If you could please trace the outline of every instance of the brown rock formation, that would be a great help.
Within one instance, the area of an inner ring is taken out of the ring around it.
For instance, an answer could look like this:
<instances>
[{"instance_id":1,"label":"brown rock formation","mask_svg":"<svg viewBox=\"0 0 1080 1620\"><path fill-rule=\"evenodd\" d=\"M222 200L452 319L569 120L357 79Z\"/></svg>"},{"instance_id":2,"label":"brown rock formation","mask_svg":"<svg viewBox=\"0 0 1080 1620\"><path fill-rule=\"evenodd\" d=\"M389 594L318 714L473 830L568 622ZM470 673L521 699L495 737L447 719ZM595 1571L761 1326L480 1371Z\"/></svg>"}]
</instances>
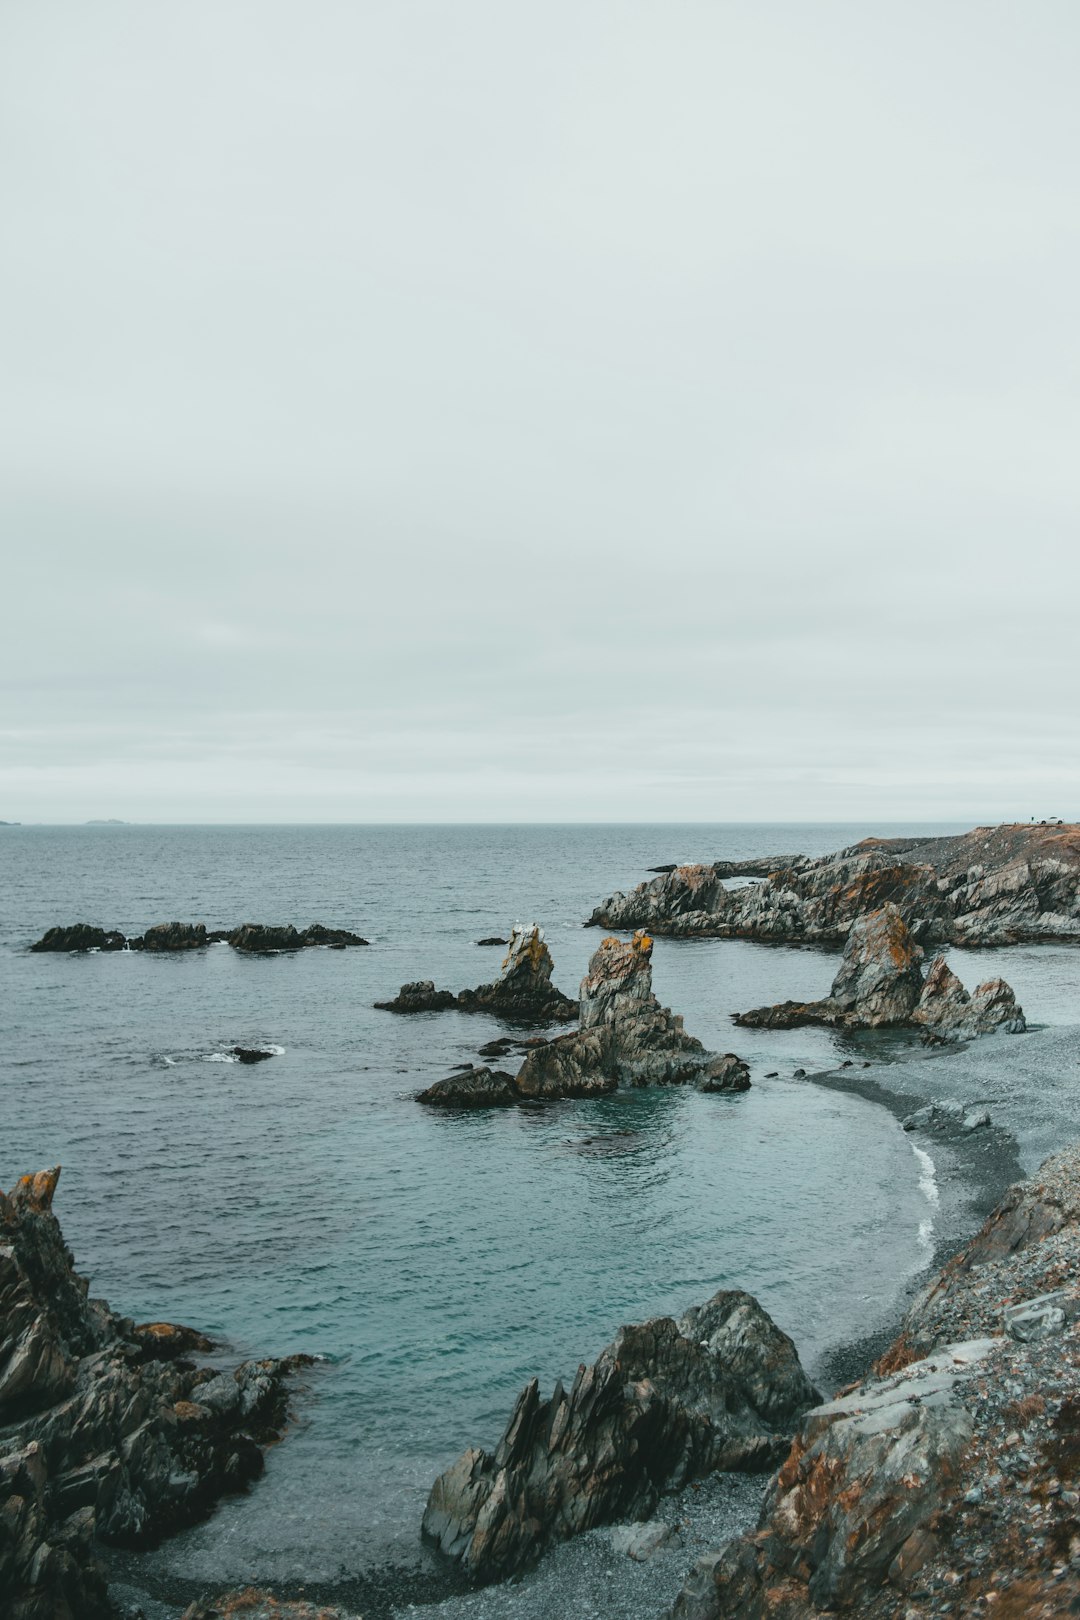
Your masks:
<instances>
[{"instance_id":1,"label":"brown rock formation","mask_svg":"<svg viewBox=\"0 0 1080 1620\"><path fill-rule=\"evenodd\" d=\"M402 985L397 997L390 1001L375 1003L376 1008L401 1014L452 1009L468 1012L488 1013L517 1022L533 1023L568 1022L577 1016L578 1006L552 984L553 961L541 927L535 924L525 927L519 924L512 931L509 947L497 980L457 994L436 988L433 981L428 980Z\"/></svg>"},{"instance_id":2,"label":"brown rock formation","mask_svg":"<svg viewBox=\"0 0 1080 1620\"><path fill-rule=\"evenodd\" d=\"M1017 1033L1027 1029L1023 1014L1010 987L1002 979L989 980L970 996L940 956L933 963L924 983L921 965L923 951L916 945L896 906L890 904L853 922L842 961L828 998L809 1003L787 1002L734 1015L734 1023L748 1027L790 1028L819 1023L853 1029L913 1024L943 1040L959 1040L997 1031Z\"/></svg>"},{"instance_id":3,"label":"brown rock formation","mask_svg":"<svg viewBox=\"0 0 1080 1620\"><path fill-rule=\"evenodd\" d=\"M558 1384L550 1400L541 1400L535 1379L523 1389L495 1454L469 1449L432 1487L423 1521L424 1535L481 1580L517 1572L535 1560L546 1544L616 1519L648 1517L662 1493L715 1470L768 1467L787 1446L782 1437L817 1395L801 1368L794 1346L748 1293L724 1291L678 1320L663 1318L623 1329L592 1366L581 1365L570 1391Z\"/></svg>"},{"instance_id":4,"label":"brown rock formation","mask_svg":"<svg viewBox=\"0 0 1080 1620\"><path fill-rule=\"evenodd\" d=\"M637 887L630 894L616 893L599 905L588 920L591 925L620 928L645 927L655 934L712 937L738 937L795 942L844 940L855 917L893 902L920 943L1003 943L1080 937L1080 825L1010 824L976 829L960 837L920 839L868 839L832 855L812 858L801 856L679 867ZM726 881L744 875L765 880L730 889Z\"/></svg>"}]
</instances>

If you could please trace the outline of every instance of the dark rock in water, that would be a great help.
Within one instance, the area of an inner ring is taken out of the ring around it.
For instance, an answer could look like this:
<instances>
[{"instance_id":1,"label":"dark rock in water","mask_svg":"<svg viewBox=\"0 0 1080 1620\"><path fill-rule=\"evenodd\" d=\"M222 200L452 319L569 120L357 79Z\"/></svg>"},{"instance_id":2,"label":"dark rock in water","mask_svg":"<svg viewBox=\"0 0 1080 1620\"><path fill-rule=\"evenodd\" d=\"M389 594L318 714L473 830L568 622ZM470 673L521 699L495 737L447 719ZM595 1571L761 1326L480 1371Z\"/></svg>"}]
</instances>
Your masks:
<instances>
[{"instance_id":1,"label":"dark rock in water","mask_svg":"<svg viewBox=\"0 0 1080 1620\"><path fill-rule=\"evenodd\" d=\"M708 1089L746 1089L749 1073L737 1058L710 1054L699 1040L685 1033L682 1018L661 1007L651 988L651 938L639 931L630 942L607 938L593 955L580 989L580 1029L529 1054L517 1077L519 1092L537 1098L597 1094L623 1086L701 1082Z\"/></svg>"},{"instance_id":2,"label":"dark rock in water","mask_svg":"<svg viewBox=\"0 0 1080 1620\"><path fill-rule=\"evenodd\" d=\"M513 1105L520 1100L513 1078L508 1072L482 1067L467 1066L465 1070L436 1083L418 1094L417 1101L431 1106L460 1109Z\"/></svg>"},{"instance_id":3,"label":"dark rock in water","mask_svg":"<svg viewBox=\"0 0 1080 1620\"><path fill-rule=\"evenodd\" d=\"M646 869L653 874L669 874L678 870L678 863L668 863Z\"/></svg>"},{"instance_id":4,"label":"dark rock in water","mask_svg":"<svg viewBox=\"0 0 1080 1620\"><path fill-rule=\"evenodd\" d=\"M559 1384L549 1400L541 1400L535 1379L523 1389L495 1454L470 1449L433 1484L423 1519L424 1536L481 1580L517 1573L533 1562L546 1545L606 1522L649 1517L661 1494L718 1469L765 1469L779 1460L798 1417L819 1398L802 1369L793 1344L749 1294L724 1291L678 1320L660 1318L623 1329L592 1366L581 1365L569 1393Z\"/></svg>"},{"instance_id":5,"label":"dark rock in water","mask_svg":"<svg viewBox=\"0 0 1080 1620\"><path fill-rule=\"evenodd\" d=\"M140 939L130 940L131 948L144 950L148 952L171 952L205 948L208 942L207 932L204 924L187 924L178 922L156 924L147 930Z\"/></svg>"},{"instance_id":6,"label":"dark rock in water","mask_svg":"<svg viewBox=\"0 0 1080 1620\"><path fill-rule=\"evenodd\" d=\"M1009 824L978 828L960 837L870 838L831 855L811 858L802 855L680 866L636 887L629 895L617 891L593 911L588 925L625 929L643 927L655 934L776 940L841 942L855 918L893 902L919 943L1001 944L1080 937L1080 825ZM726 888L725 879L752 875L765 880L739 889Z\"/></svg>"},{"instance_id":7,"label":"dark rock in water","mask_svg":"<svg viewBox=\"0 0 1080 1620\"><path fill-rule=\"evenodd\" d=\"M542 931L535 923L529 927L515 926L499 979L456 995L448 991L435 989L434 982L429 980L403 985L394 1001L374 1003L378 1009L402 1013L455 1009L467 1012L484 1012L517 1022L550 1022L569 1021L577 1015L577 1004L562 994L551 982L553 962Z\"/></svg>"},{"instance_id":8,"label":"dark rock in water","mask_svg":"<svg viewBox=\"0 0 1080 1620\"><path fill-rule=\"evenodd\" d=\"M534 1022L570 1021L577 1016L577 1004L557 989L551 982L553 962L541 928L535 924L528 927L516 925L512 931L508 949L498 980L461 993L456 1000L460 1009L468 1011L486 1011L515 1021Z\"/></svg>"},{"instance_id":9,"label":"dark rock in water","mask_svg":"<svg viewBox=\"0 0 1080 1620\"><path fill-rule=\"evenodd\" d=\"M124 949L127 942L123 934L115 930L107 930L84 923L80 923L66 927L51 927L40 939L30 946L32 952L77 952L93 950L112 951Z\"/></svg>"},{"instance_id":10,"label":"dark rock in water","mask_svg":"<svg viewBox=\"0 0 1080 1620\"><path fill-rule=\"evenodd\" d=\"M267 1060L278 1054L264 1049L234 1046L229 1050L241 1063L252 1064Z\"/></svg>"},{"instance_id":11,"label":"dark rock in water","mask_svg":"<svg viewBox=\"0 0 1080 1620\"><path fill-rule=\"evenodd\" d=\"M492 936L475 941L478 946L485 947L506 946L508 942L504 937Z\"/></svg>"},{"instance_id":12,"label":"dark rock in water","mask_svg":"<svg viewBox=\"0 0 1080 1620\"><path fill-rule=\"evenodd\" d=\"M401 986L397 997L391 1001L374 1003L377 1009L401 1013L414 1013L445 1010L456 1006L458 1000L452 992L436 989L433 980L424 980L407 983Z\"/></svg>"},{"instance_id":13,"label":"dark rock in water","mask_svg":"<svg viewBox=\"0 0 1080 1620\"><path fill-rule=\"evenodd\" d=\"M344 929L329 929L316 922L301 932L291 925L270 925L246 923L226 936L228 943L241 952L256 954L287 952L319 946L362 946L370 943L365 939Z\"/></svg>"},{"instance_id":14,"label":"dark rock in water","mask_svg":"<svg viewBox=\"0 0 1080 1620\"><path fill-rule=\"evenodd\" d=\"M479 1049L479 1055L486 1057L503 1057L516 1046L513 1039L509 1037L502 1037L487 1043Z\"/></svg>"},{"instance_id":15,"label":"dark rock in water","mask_svg":"<svg viewBox=\"0 0 1080 1620\"><path fill-rule=\"evenodd\" d=\"M934 960L924 983L921 964L923 955L896 906L889 904L853 923L829 998L805 1004L791 1001L734 1015L736 1025L785 1029L818 1023L850 1029L910 1025L924 1030L926 1039L937 1042L965 1039L994 1031L1021 1033L1027 1026L1011 988L999 978L979 986L971 997L940 956Z\"/></svg>"},{"instance_id":16,"label":"dark rock in water","mask_svg":"<svg viewBox=\"0 0 1080 1620\"><path fill-rule=\"evenodd\" d=\"M368 946L370 942L365 938L348 930L336 928L328 928L318 923L313 923L304 930L301 937L305 948L324 946L335 949L353 947Z\"/></svg>"},{"instance_id":17,"label":"dark rock in water","mask_svg":"<svg viewBox=\"0 0 1080 1620\"><path fill-rule=\"evenodd\" d=\"M137 1328L88 1296L86 1281L77 1275L51 1206L59 1173L58 1169L23 1178L9 1196L0 1192L0 1594L0 1611L23 1620L95 1620L114 1615L94 1550L95 1539L127 1545L146 1543L205 1515L222 1494L241 1489L263 1469L261 1447L280 1434L286 1422L286 1376L311 1358L243 1363L232 1372L195 1367L184 1355L208 1343L192 1330L156 1323Z\"/></svg>"}]
</instances>

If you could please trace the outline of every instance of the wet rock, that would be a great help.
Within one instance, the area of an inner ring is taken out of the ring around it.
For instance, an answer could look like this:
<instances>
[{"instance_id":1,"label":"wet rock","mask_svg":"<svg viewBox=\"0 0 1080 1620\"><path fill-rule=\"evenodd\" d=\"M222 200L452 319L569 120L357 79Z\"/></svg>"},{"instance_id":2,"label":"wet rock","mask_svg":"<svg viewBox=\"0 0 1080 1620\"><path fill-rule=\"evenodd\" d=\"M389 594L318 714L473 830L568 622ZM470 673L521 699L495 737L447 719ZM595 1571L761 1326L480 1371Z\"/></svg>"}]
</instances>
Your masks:
<instances>
[{"instance_id":1,"label":"wet rock","mask_svg":"<svg viewBox=\"0 0 1080 1620\"><path fill-rule=\"evenodd\" d=\"M368 946L370 942L365 938L349 930L338 928L330 928L318 923L313 923L304 930L301 936L304 948L326 947L336 949Z\"/></svg>"},{"instance_id":2,"label":"wet rock","mask_svg":"<svg viewBox=\"0 0 1080 1620\"><path fill-rule=\"evenodd\" d=\"M893 902L919 943L1000 943L1080 937L1080 825L1008 824L976 829L960 837L867 839L827 857L779 856L754 861L685 865L657 876L627 894L616 892L593 911L589 925L625 929L644 927L654 934L833 942L844 941L855 918ZM764 881L734 890L725 881L741 875L762 877Z\"/></svg>"},{"instance_id":3,"label":"wet rock","mask_svg":"<svg viewBox=\"0 0 1080 1620\"><path fill-rule=\"evenodd\" d=\"M181 1620L361 1620L361 1617L348 1614L343 1609L292 1599L279 1599L266 1590L248 1587L231 1591L211 1599L204 1599L191 1605L184 1611Z\"/></svg>"},{"instance_id":4,"label":"wet rock","mask_svg":"<svg viewBox=\"0 0 1080 1620\"><path fill-rule=\"evenodd\" d=\"M132 948L152 952L173 952L205 948L208 942L207 931L204 924L189 924L176 921L154 925L146 930L140 939L131 941Z\"/></svg>"},{"instance_id":5,"label":"wet rock","mask_svg":"<svg viewBox=\"0 0 1080 1620\"><path fill-rule=\"evenodd\" d=\"M511 1105L521 1100L512 1076L504 1071L470 1065L463 1071L435 1083L418 1094L417 1100L426 1105L444 1108L464 1109Z\"/></svg>"},{"instance_id":6,"label":"wet rock","mask_svg":"<svg viewBox=\"0 0 1080 1620\"><path fill-rule=\"evenodd\" d=\"M476 944L481 947L501 947L505 946L509 943L505 938L498 936L489 936L476 941Z\"/></svg>"},{"instance_id":7,"label":"wet rock","mask_svg":"<svg viewBox=\"0 0 1080 1620\"><path fill-rule=\"evenodd\" d=\"M13 1606L2 1611L30 1620L112 1614L94 1548L98 1539L136 1546L204 1516L223 1493L241 1489L262 1470L262 1446L280 1434L286 1420L286 1378L305 1359L245 1363L228 1373L197 1367L185 1356L209 1343L192 1330L159 1323L138 1328L89 1297L86 1282L76 1274L52 1207L59 1169L24 1177L8 1196L0 1192L0 1590ZM226 1385L227 1400L214 1394L218 1383Z\"/></svg>"},{"instance_id":8,"label":"wet rock","mask_svg":"<svg viewBox=\"0 0 1080 1620\"><path fill-rule=\"evenodd\" d=\"M241 1063L252 1064L264 1061L278 1054L268 1050L257 1048L249 1048L241 1046L233 1046L230 1051Z\"/></svg>"},{"instance_id":9,"label":"wet rock","mask_svg":"<svg viewBox=\"0 0 1080 1620\"><path fill-rule=\"evenodd\" d=\"M113 951L125 949L127 941L123 934L115 930L106 930L83 922L65 927L52 927L37 941L30 946L31 952L80 952L92 950Z\"/></svg>"},{"instance_id":10,"label":"wet rock","mask_svg":"<svg viewBox=\"0 0 1080 1620\"><path fill-rule=\"evenodd\" d=\"M550 1399L541 1401L535 1379L522 1391L495 1454L469 1449L432 1487L423 1521L424 1536L480 1580L514 1573L531 1564L548 1543L615 1520L647 1517L663 1493L720 1468L766 1468L783 1452L785 1431L816 1397L793 1346L751 1296L735 1291L721 1293L676 1321L666 1317L623 1329L592 1366L581 1366L569 1391L558 1385Z\"/></svg>"},{"instance_id":11,"label":"wet rock","mask_svg":"<svg viewBox=\"0 0 1080 1620\"><path fill-rule=\"evenodd\" d=\"M727 1053L712 1060L700 1082L699 1089L706 1092L722 1092L729 1091L740 1092L750 1089L749 1069L747 1063L735 1054Z\"/></svg>"},{"instance_id":12,"label":"wet rock","mask_svg":"<svg viewBox=\"0 0 1080 1620\"><path fill-rule=\"evenodd\" d=\"M895 904L889 904L853 922L845 947L844 956L828 997L815 1002L787 1002L734 1015L734 1023L747 1027L788 1028L819 1024L849 1029L907 1025L921 1030L925 1038L941 1043L998 1031L1020 1033L1027 1027L1011 988L999 978L982 985L970 996L940 956L935 959L924 982L921 953Z\"/></svg>"},{"instance_id":13,"label":"wet rock","mask_svg":"<svg viewBox=\"0 0 1080 1620\"><path fill-rule=\"evenodd\" d=\"M436 989L433 980L422 980L403 984L393 1001L377 1002L373 1005L378 1009L405 1014L445 1010L456 1006L458 1000L452 992Z\"/></svg>"}]
</instances>

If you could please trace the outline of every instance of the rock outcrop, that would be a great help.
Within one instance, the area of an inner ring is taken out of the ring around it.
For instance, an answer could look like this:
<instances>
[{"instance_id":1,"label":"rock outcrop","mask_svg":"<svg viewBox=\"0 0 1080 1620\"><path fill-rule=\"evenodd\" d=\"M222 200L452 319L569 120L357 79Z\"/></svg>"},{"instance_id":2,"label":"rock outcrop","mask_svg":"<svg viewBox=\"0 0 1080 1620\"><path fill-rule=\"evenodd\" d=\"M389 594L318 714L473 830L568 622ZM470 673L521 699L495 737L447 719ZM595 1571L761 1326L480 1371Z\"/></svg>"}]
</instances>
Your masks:
<instances>
[{"instance_id":1,"label":"rock outcrop","mask_svg":"<svg viewBox=\"0 0 1080 1620\"><path fill-rule=\"evenodd\" d=\"M864 1620L900 1620L932 1613L972 1616L991 1613L1042 1620L1080 1612L1080 1147L1048 1159L1033 1182L1013 1188L974 1238L912 1305L899 1338L864 1382L805 1415L788 1456L769 1488L757 1531L698 1562L673 1610L675 1620L808 1620L824 1612L850 1613Z\"/></svg>"},{"instance_id":2,"label":"rock outcrop","mask_svg":"<svg viewBox=\"0 0 1080 1620\"><path fill-rule=\"evenodd\" d=\"M580 988L580 1029L529 1054L517 1076L517 1087L522 1094L535 1098L586 1094L628 1086L712 1081L707 1089L745 1089L750 1085L747 1066L732 1054L718 1058L684 1030L682 1017L661 1006L652 990L651 971L652 939L639 930L628 943L613 937L605 939L593 955Z\"/></svg>"},{"instance_id":3,"label":"rock outcrop","mask_svg":"<svg viewBox=\"0 0 1080 1620\"><path fill-rule=\"evenodd\" d=\"M261 1447L280 1434L286 1422L286 1376L309 1358L245 1363L230 1372L194 1365L186 1356L209 1343L191 1330L157 1322L139 1328L88 1297L87 1284L75 1272L52 1206L59 1168L21 1180L9 1196L0 1192L0 1595L0 1611L23 1620L96 1620L113 1614L95 1552L95 1540L138 1546L204 1516L222 1494L242 1489L263 1470Z\"/></svg>"},{"instance_id":4,"label":"rock outcrop","mask_svg":"<svg viewBox=\"0 0 1080 1620\"><path fill-rule=\"evenodd\" d=\"M300 932L292 925L245 924L233 929L208 931L204 924L173 922L152 925L144 934L129 937L116 930L106 930L85 924L51 928L29 948L34 952L68 952L133 950L153 953L180 952L204 948L212 943L226 942L239 951L250 954L264 954L322 946L333 948L368 945L369 941L345 929L328 928L316 922Z\"/></svg>"},{"instance_id":5,"label":"rock outcrop","mask_svg":"<svg viewBox=\"0 0 1080 1620\"><path fill-rule=\"evenodd\" d=\"M566 996L552 984L553 961L541 927L534 924L527 927L515 925L498 980L458 993L436 989L433 981L423 980L401 986L397 997L390 1001L375 1003L376 1008L404 1014L453 1009L466 1012L487 1013L516 1022L531 1023L569 1022L577 1016L578 1004Z\"/></svg>"},{"instance_id":6,"label":"rock outcrop","mask_svg":"<svg viewBox=\"0 0 1080 1620\"><path fill-rule=\"evenodd\" d=\"M629 894L615 893L594 910L589 925L624 929L644 927L654 934L836 943L845 939L855 918L892 902L919 943L1007 944L1016 942L1080 938L1080 825L1011 824L976 829L960 837L866 840L832 855L813 858L802 856L681 866L640 885ZM741 887L727 887L731 878L760 878Z\"/></svg>"},{"instance_id":7,"label":"rock outcrop","mask_svg":"<svg viewBox=\"0 0 1080 1620\"><path fill-rule=\"evenodd\" d=\"M969 995L942 957L935 958L924 981L921 963L924 954L910 934L897 907L890 904L853 922L846 945L843 960L828 997L815 1002L787 1002L734 1015L736 1025L785 1029L815 1024L852 1028L911 1025L940 1040L961 1040L992 1032L1019 1033L1026 1029L1025 1018L1010 987L1001 978L986 982Z\"/></svg>"},{"instance_id":8,"label":"rock outcrop","mask_svg":"<svg viewBox=\"0 0 1080 1620\"><path fill-rule=\"evenodd\" d=\"M481 1108L512 1105L523 1100L510 1073L476 1065L455 1073L420 1092L416 1100L429 1106L460 1109Z\"/></svg>"},{"instance_id":9,"label":"rock outcrop","mask_svg":"<svg viewBox=\"0 0 1080 1620\"><path fill-rule=\"evenodd\" d=\"M818 1398L800 1364L793 1344L749 1294L729 1290L676 1321L665 1317L623 1329L592 1366L581 1365L569 1391L558 1384L549 1400L541 1400L535 1379L522 1391L495 1454L469 1449L432 1487L423 1520L423 1535L480 1580L519 1572L536 1559L546 1545L607 1522L648 1518L662 1493L718 1469L757 1469L772 1466L785 1449L796 1419Z\"/></svg>"},{"instance_id":10,"label":"rock outcrop","mask_svg":"<svg viewBox=\"0 0 1080 1620\"><path fill-rule=\"evenodd\" d=\"M362 1617L348 1614L339 1608L310 1603L304 1600L277 1598L268 1591L250 1587L231 1591L211 1599L204 1599L189 1606L181 1616L181 1620L362 1620Z\"/></svg>"}]
</instances>

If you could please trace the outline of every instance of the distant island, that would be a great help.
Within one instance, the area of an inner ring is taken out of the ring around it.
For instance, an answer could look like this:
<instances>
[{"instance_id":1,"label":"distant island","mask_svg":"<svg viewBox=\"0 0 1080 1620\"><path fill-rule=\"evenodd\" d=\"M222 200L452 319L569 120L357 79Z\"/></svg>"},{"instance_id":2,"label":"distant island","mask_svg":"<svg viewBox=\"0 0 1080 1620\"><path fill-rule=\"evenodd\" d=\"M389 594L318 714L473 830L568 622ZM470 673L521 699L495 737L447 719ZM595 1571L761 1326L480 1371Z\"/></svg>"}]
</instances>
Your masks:
<instances>
[{"instance_id":1,"label":"distant island","mask_svg":"<svg viewBox=\"0 0 1080 1620\"><path fill-rule=\"evenodd\" d=\"M0 819L0 826L21 826L21 822L8 821Z\"/></svg>"},{"instance_id":2,"label":"distant island","mask_svg":"<svg viewBox=\"0 0 1080 1620\"><path fill-rule=\"evenodd\" d=\"M130 824L117 818L99 818L86 821L83 825L92 826L119 826L128 825Z\"/></svg>"}]
</instances>

